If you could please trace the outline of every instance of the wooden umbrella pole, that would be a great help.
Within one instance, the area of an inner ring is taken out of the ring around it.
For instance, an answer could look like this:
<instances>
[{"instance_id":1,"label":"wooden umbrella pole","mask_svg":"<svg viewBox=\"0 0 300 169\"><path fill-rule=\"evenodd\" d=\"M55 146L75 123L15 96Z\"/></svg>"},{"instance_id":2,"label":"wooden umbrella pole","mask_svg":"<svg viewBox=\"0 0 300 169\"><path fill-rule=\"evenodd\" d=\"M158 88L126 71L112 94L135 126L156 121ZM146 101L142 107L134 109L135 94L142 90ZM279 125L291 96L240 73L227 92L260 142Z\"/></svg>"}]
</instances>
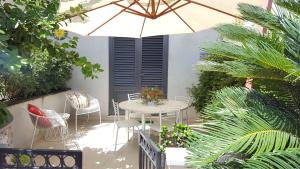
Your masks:
<instances>
[{"instance_id":1,"label":"wooden umbrella pole","mask_svg":"<svg viewBox=\"0 0 300 169\"><path fill-rule=\"evenodd\" d=\"M151 14L154 18L156 14L155 10L156 12L155 7L155 0L151 0L151 10L152 8Z\"/></svg>"}]
</instances>

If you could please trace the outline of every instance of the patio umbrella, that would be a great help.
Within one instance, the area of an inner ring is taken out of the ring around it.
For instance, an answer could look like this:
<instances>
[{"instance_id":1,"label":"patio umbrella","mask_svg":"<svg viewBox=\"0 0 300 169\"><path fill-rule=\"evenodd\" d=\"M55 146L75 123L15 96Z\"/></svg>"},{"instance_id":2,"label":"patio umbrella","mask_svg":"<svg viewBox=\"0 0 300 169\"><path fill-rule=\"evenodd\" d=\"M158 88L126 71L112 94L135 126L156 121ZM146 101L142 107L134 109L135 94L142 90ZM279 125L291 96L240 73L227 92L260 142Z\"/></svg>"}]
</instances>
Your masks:
<instances>
[{"instance_id":1,"label":"patio umbrella","mask_svg":"<svg viewBox=\"0 0 300 169\"><path fill-rule=\"evenodd\" d=\"M196 32L214 27L219 24L224 23L233 23L240 19L237 7L238 3L248 3L259 6L266 7L270 0L186 0L115 0L89 1L85 0L85 8L84 12L88 17L83 21L77 17L73 17L67 26L62 26L62 29L80 34L80 35L101 36L135 37L136 38L148 36L171 34L188 33ZM71 2L61 2L61 12L69 8Z\"/></svg>"}]
</instances>

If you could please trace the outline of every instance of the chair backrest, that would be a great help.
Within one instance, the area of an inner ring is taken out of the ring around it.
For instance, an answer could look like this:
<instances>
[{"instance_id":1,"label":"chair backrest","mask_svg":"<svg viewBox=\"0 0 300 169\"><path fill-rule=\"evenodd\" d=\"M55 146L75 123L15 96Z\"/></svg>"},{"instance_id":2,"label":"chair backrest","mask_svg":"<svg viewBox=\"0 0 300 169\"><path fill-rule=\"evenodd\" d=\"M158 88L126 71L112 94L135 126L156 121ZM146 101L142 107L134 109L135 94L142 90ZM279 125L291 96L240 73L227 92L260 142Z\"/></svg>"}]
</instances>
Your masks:
<instances>
[{"instance_id":1,"label":"chair backrest","mask_svg":"<svg viewBox=\"0 0 300 169\"><path fill-rule=\"evenodd\" d=\"M88 108L90 105L90 100L94 99L93 97L84 92L74 91L69 91L65 93L66 98L66 102L67 100L71 105L73 108L77 109L81 109Z\"/></svg>"},{"instance_id":2,"label":"chair backrest","mask_svg":"<svg viewBox=\"0 0 300 169\"><path fill-rule=\"evenodd\" d=\"M120 113L119 112L119 107L118 102L115 102L113 98L112 100L112 103L114 111L114 118L115 116L114 121L115 119L119 120Z\"/></svg>"},{"instance_id":3,"label":"chair backrest","mask_svg":"<svg viewBox=\"0 0 300 169\"><path fill-rule=\"evenodd\" d=\"M36 126L38 128L51 128L52 126L52 124L50 120L47 116L40 116L35 114L28 111L27 108L24 107L23 110L25 113L29 114L29 116L34 126Z\"/></svg>"},{"instance_id":4,"label":"chair backrest","mask_svg":"<svg viewBox=\"0 0 300 169\"><path fill-rule=\"evenodd\" d=\"M175 100L178 101L182 101L186 103L190 106L191 102L191 98L184 96L175 96Z\"/></svg>"},{"instance_id":5,"label":"chair backrest","mask_svg":"<svg viewBox=\"0 0 300 169\"><path fill-rule=\"evenodd\" d=\"M172 122L174 119L174 123L178 123L179 121L180 108L178 107L169 107L167 112L163 110L159 112L160 127L162 125L164 120L169 121L170 121L171 118ZM171 110L173 111L170 111Z\"/></svg>"},{"instance_id":6,"label":"chair backrest","mask_svg":"<svg viewBox=\"0 0 300 169\"><path fill-rule=\"evenodd\" d=\"M141 98L141 93L130 93L132 94L128 94L128 100L137 100Z\"/></svg>"}]
</instances>

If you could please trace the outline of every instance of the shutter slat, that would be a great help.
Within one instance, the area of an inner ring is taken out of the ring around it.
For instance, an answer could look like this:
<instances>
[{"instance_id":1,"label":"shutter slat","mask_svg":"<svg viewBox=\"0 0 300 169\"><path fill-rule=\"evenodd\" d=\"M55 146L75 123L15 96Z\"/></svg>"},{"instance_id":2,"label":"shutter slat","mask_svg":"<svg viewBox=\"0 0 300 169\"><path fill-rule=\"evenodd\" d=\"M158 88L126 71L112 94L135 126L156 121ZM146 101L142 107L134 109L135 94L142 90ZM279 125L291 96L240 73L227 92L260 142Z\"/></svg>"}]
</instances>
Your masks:
<instances>
[{"instance_id":1,"label":"shutter slat","mask_svg":"<svg viewBox=\"0 0 300 169\"><path fill-rule=\"evenodd\" d=\"M123 86L134 86L136 82L135 81L136 77L135 56L136 52L135 45L135 40L131 38L120 38L116 37L118 38L114 38L114 67L114 72L113 70L114 78L114 85L122 87Z\"/></svg>"},{"instance_id":2,"label":"shutter slat","mask_svg":"<svg viewBox=\"0 0 300 169\"><path fill-rule=\"evenodd\" d=\"M162 87L163 83L163 48L163 36L156 36L154 37L147 37L142 39L142 73L143 75L141 81L141 85L144 86L153 86Z\"/></svg>"}]
</instances>

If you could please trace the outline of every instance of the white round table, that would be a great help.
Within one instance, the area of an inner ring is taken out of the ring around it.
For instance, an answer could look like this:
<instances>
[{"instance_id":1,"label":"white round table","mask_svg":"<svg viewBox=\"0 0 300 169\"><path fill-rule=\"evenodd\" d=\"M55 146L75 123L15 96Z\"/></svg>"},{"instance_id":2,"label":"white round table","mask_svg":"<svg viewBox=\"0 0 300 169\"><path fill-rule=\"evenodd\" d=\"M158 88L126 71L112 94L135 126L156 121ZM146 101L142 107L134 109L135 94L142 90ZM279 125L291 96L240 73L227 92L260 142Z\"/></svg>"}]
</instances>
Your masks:
<instances>
[{"instance_id":1,"label":"white round table","mask_svg":"<svg viewBox=\"0 0 300 169\"><path fill-rule=\"evenodd\" d=\"M133 112L137 114L141 114L143 131L144 129L145 131L145 114L164 113L174 112L175 108L177 110L181 109L180 110L186 109L189 106L188 103L182 101L168 100L162 100L162 103L158 105L150 105L142 103L142 100L138 99L140 100L136 100L124 101L119 103L119 107L124 110L125 110L126 114L125 116L127 119L129 111L130 112Z\"/></svg>"}]
</instances>

